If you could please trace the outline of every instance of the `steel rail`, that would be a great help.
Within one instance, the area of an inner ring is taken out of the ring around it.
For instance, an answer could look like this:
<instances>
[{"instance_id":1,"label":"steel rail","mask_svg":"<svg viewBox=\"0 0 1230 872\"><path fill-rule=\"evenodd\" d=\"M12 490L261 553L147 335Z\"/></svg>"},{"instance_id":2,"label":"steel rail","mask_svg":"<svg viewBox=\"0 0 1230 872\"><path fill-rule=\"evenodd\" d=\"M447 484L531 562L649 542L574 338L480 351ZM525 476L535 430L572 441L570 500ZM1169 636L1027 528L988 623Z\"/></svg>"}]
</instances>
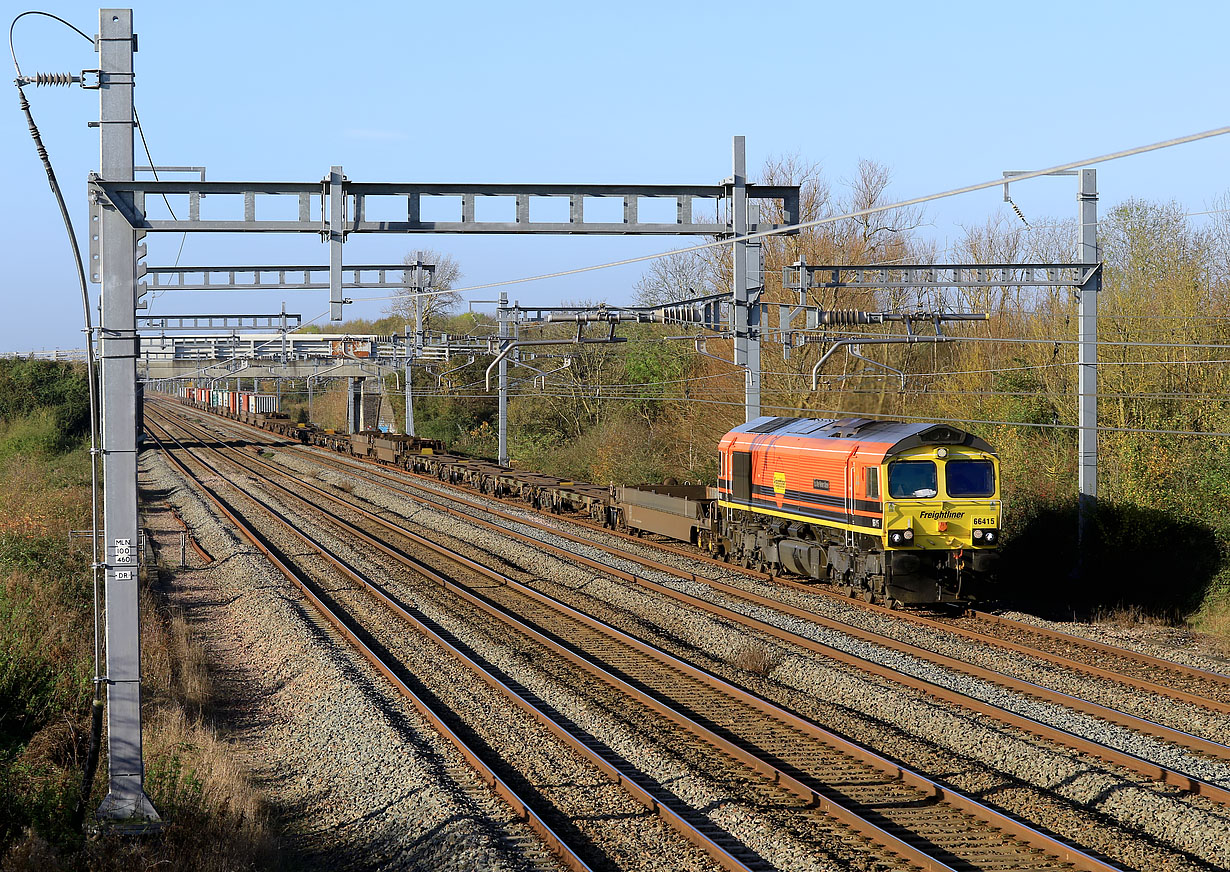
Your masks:
<instances>
[{"instance_id":1,"label":"steel rail","mask_svg":"<svg viewBox=\"0 0 1230 872\"><path fill-rule=\"evenodd\" d=\"M967 612L971 617L991 623L1009 626L1016 630L1133 661L1148 667L1167 670L1192 678L1218 684L1230 689L1230 676L1209 670L1178 663L1164 658L1139 652L1091 639L1081 637L1055 629L1036 626L997 614L969 608ZM958 628L962 631L992 639L976 632ZM1225 710L1230 711L1230 705Z\"/></svg>"},{"instance_id":2,"label":"steel rail","mask_svg":"<svg viewBox=\"0 0 1230 872\"><path fill-rule=\"evenodd\" d=\"M553 515L575 525L680 556L771 582L806 594L822 596L858 608L1016 653L1022 653L1057 666L1118 682L1144 692L1156 694L1223 713L1230 713L1230 703L1080 661L1033 646L1022 644L920 615L841 595L816 584L799 582L778 575L750 570L677 545L653 541L604 527L577 517ZM1188 678L1230 687L1230 676L1225 675L1046 628L1038 627L991 613L970 609L969 614L980 619L1009 626L1022 632L1064 642ZM287 440L289 444L337 459L337 453ZM521 507L527 504L519 500L483 494L486 498ZM435 481L433 477L399 467L392 467L409 476ZM359 458L360 465L387 469L389 465ZM233 423L271 435L268 431L228 418ZM446 482L451 487L466 491L473 489ZM664 564L663 571L674 571Z\"/></svg>"},{"instance_id":3,"label":"steel rail","mask_svg":"<svg viewBox=\"0 0 1230 872\"><path fill-rule=\"evenodd\" d=\"M1224 805L1230 805L1230 790L1188 774L1001 708L961 692L901 672L652 581L645 578L522 535L432 500L415 497L455 516L526 541L565 558L656 591L667 596L862 671L869 672L938 699L989 716L1024 731L1160 782ZM564 539L607 552L779 612L996 684L1220 759L1230 759L1230 747L1094 703L883 636L685 570L618 551L574 534L466 501L469 506L526 526L536 527ZM382 472L383 465L340 459L335 452L318 452L341 466L368 470L396 483L399 479Z\"/></svg>"},{"instance_id":4,"label":"steel rail","mask_svg":"<svg viewBox=\"0 0 1230 872\"><path fill-rule=\"evenodd\" d=\"M446 724L439 714L409 687L384 660L355 634L343 619L320 598L292 567L282 560L254 527L249 524L221 497L167 450L159 438L151 432L151 436L165 458L187 478L194 482L197 488L272 564L286 578L293 583L332 626L354 648L408 700L424 719L456 749L489 787L549 846L563 864L574 872L594 872L577 854L467 743ZM166 436L179 443L163 427ZM218 472L198 458L208 469Z\"/></svg>"},{"instance_id":5,"label":"steel rail","mask_svg":"<svg viewBox=\"0 0 1230 872\"><path fill-rule=\"evenodd\" d=\"M774 783L817 806L852 830L908 860L927 872L956 872L951 867L940 862L797 779L694 721L680 715L668 706L573 652L560 646L486 598L469 590L418 560L374 537L351 523L265 476L265 483L308 506L310 510L331 520L348 533L437 583L447 590L543 644L573 664L591 670L597 669L599 677L678 724L687 728L718 749ZM296 484L379 524L387 529L520 593L533 592L516 581L477 562L306 482L296 480ZM417 625L421 624L377 587L356 574L354 579L396 613ZM284 477L292 474L256 458L244 456L244 460L266 467ZM348 575L352 574L320 546L312 545L319 553ZM655 797L651 809L670 809ZM901 770L893 766L890 777L901 778ZM295 532L305 542L312 541L300 531ZM201 463L220 475L219 471L198 458ZM184 430L196 429L177 422ZM939 796L933 789L924 795ZM215 453L222 454L221 449L211 448ZM690 827L681 816L679 821ZM710 840L697 831L700 838ZM240 465L250 474L252 470Z\"/></svg>"},{"instance_id":6,"label":"steel rail","mask_svg":"<svg viewBox=\"0 0 1230 872\"><path fill-rule=\"evenodd\" d=\"M416 495L412 498L480 526L522 540L567 559L658 592L673 599L857 669L874 674L933 697L991 717L1029 733L1152 779L1230 807L1230 790L1188 774L987 703L969 695L899 671L681 591L602 562L594 560L462 512L448 504ZM555 536L670 572L676 576L718 588L721 592L841 632L849 632L847 624L823 619L813 613L671 567L640 559L564 531L467 501L467 505L513 522L536 528ZM969 664L951 659L943 665L969 673ZM862 640L882 645L889 640L867 631ZM894 650L918 657L918 650L899 642ZM1172 729L1137 718L1141 723L1163 730ZM987 670L993 682L1002 684L997 673ZM946 657L922 649L928 658ZM355 466L348 461L339 461L344 466ZM1209 743L1217 749L1225 746Z\"/></svg>"},{"instance_id":7,"label":"steel rail","mask_svg":"<svg viewBox=\"0 0 1230 872\"><path fill-rule=\"evenodd\" d=\"M586 743L450 643L325 547L279 516L276 511L255 497L247 495L269 514L272 519L400 617L457 659L480 679L504 695L573 750L595 766L637 801L729 872L752 872L748 867L672 808L670 804L639 784L636 778L617 768ZM589 868L511 788L485 763L385 664L300 580L291 578L341 632L405 695L465 756L489 784L498 784L511 799L506 799L538 833L536 822L545 830L544 840L563 855L567 866L579 872L589 872ZM221 504L221 498L209 491L201 481L176 462L240 529L285 574L281 561ZM427 566L360 533L371 544L412 563L416 572L438 575ZM222 472L197 456L197 461L220 477ZM184 450L191 452L163 428L159 427ZM315 512L324 512L319 507L305 501ZM285 491L294 494L274 482L268 482ZM571 858L581 865L572 865Z\"/></svg>"},{"instance_id":8,"label":"steel rail","mask_svg":"<svg viewBox=\"0 0 1230 872\"><path fill-rule=\"evenodd\" d=\"M1038 849L1081 868L1107 872L1116 868L1067 844L855 744L755 694L735 686L716 676L538 591L311 484L296 479L297 485L363 516L388 529L469 568L526 597L612 637L679 672L684 673L842 753L873 766L888 775L975 818L980 819ZM445 579L446 586L494 616L523 625L523 632L606 681L623 683L627 692L694 732L709 730L683 716L670 714L664 703L632 686L525 624L482 596ZM752 759L747 765L813 802L825 801L825 796L769 763ZM902 841L901 849L927 869L948 869L933 858ZM747 752L715 734L704 739L736 759L745 759ZM279 475L293 477L293 473L246 455L245 460L271 469ZM271 480L267 482L327 515L332 514ZM350 531L375 545L380 542L343 520ZM846 809L857 826L878 828ZM883 836L896 840L889 832Z\"/></svg>"},{"instance_id":9,"label":"steel rail","mask_svg":"<svg viewBox=\"0 0 1230 872\"><path fill-rule=\"evenodd\" d=\"M1107 670L1031 646L1022 645L976 631L954 626L947 622L841 595L812 583L803 583L777 575L741 568L698 551L667 543L651 541L597 525L579 518L567 517L568 522L693 560L699 561L768 581L807 594L822 596L855 607L932 629L939 629L954 635L1030 656L1066 668L1112 679L1144 691L1163 695L1220 711L1230 711L1230 704L1135 677ZM1008 626L1021 632L1067 643L1194 679L1230 687L1230 676L1043 627L1039 627L985 611L970 609L968 613L979 619ZM233 419L228 419L241 426L257 430L268 436L275 434ZM432 480L430 476L398 468L408 475ZM501 502L522 505L519 501L484 495Z\"/></svg>"}]
</instances>

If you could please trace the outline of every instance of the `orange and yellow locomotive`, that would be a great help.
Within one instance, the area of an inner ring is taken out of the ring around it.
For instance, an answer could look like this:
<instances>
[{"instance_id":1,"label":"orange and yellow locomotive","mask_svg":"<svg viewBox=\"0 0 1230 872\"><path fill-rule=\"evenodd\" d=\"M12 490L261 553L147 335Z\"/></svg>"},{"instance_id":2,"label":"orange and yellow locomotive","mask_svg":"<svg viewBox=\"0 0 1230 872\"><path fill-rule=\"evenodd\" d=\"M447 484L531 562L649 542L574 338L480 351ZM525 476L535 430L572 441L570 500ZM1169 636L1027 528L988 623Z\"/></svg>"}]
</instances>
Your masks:
<instances>
[{"instance_id":1,"label":"orange and yellow locomotive","mask_svg":"<svg viewBox=\"0 0 1230 872\"><path fill-rule=\"evenodd\" d=\"M978 437L946 424L920 424L850 418L835 421L784 417L761 417L731 430L719 444L718 521L708 544L711 550L749 566L829 580L870 597L904 604L950 602L969 597L969 587L991 575L998 553L1000 522L998 462L992 447Z\"/></svg>"}]
</instances>

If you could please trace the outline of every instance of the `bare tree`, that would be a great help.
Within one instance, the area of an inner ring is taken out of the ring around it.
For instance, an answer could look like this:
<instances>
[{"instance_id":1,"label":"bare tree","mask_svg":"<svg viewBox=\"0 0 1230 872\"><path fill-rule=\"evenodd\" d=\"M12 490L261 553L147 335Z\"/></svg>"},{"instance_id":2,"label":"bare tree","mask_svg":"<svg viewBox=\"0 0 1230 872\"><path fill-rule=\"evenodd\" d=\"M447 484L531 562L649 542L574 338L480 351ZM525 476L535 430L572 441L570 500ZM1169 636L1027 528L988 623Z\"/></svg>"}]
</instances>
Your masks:
<instances>
[{"instance_id":1,"label":"bare tree","mask_svg":"<svg viewBox=\"0 0 1230 872\"><path fill-rule=\"evenodd\" d=\"M424 293L416 295L409 281L391 302L385 312L389 315L401 318L413 329L420 329L416 319L415 297L421 296L421 308L424 324L421 329L427 329L425 325L437 317L451 314L463 303L461 294L451 290L462 278L460 267L456 260L449 254L433 250L420 252L423 263L435 265L430 289ZM412 253L406 255L403 262L411 267L416 263L416 255Z\"/></svg>"},{"instance_id":2,"label":"bare tree","mask_svg":"<svg viewBox=\"0 0 1230 872\"><path fill-rule=\"evenodd\" d=\"M713 286L713 269L708 259L702 256L705 252L681 251L651 261L645 272L634 286L635 300L638 305L649 306L668 304L716 292Z\"/></svg>"}]
</instances>

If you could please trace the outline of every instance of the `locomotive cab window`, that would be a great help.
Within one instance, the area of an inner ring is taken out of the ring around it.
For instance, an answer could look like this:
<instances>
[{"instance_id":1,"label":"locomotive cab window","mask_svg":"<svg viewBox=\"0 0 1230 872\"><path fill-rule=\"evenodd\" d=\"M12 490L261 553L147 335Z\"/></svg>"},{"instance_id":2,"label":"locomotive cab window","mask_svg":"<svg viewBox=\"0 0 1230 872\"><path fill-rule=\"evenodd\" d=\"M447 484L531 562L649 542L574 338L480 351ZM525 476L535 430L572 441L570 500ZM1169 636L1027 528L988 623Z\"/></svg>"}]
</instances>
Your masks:
<instances>
[{"instance_id":1,"label":"locomotive cab window","mask_svg":"<svg viewBox=\"0 0 1230 872\"><path fill-rule=\"evenodd\" d=\"M894 498L934 498L938 492L937 468L934 462L929 460L918 461L897 461L889 464L888 481L889 497Z\"/></svg>"},{"instance_id":2,"label":"locomotive cab window","mask_svg":"<svg viewBox=\"0 0 1230 872\"><path fill-rule=\"evenodd\" d=\"M995 492L995 476L993 464L988 460L949 460L945 468L947 494L952 497L986 497L993 496Z\"/></svg>"},{"instance_id":3,"label":"locomotive cab window","mask_svg":"<svg viewBox=\"0 0 1230 872\"><path fill-rule=\"evenodd\" d=\"M879 480L879 469L876 467L868 467L866 470L866 495L868 499L873 500L879 499L880 495Z\"/></svg>"}]
</instances>

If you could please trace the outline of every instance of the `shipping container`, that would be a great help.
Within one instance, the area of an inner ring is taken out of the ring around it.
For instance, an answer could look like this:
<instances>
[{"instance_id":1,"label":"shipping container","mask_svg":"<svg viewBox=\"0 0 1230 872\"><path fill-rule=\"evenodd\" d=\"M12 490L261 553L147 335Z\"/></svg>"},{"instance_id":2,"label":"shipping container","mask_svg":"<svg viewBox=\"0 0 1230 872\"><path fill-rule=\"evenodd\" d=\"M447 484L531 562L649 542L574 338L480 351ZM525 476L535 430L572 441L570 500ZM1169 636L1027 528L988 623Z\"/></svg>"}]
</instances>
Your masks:
<instances>
[{"instance_id":1,"label":"shipping container","mask_svg":"<svg viewBox=\"0 0 1230 872\"><path fill-rule=\"evenodd\" d=\"M258 414L278 412L278 396L271 394L251 394L251 400L252 406L251 411Z\"/></svg>"}]
</instances>

